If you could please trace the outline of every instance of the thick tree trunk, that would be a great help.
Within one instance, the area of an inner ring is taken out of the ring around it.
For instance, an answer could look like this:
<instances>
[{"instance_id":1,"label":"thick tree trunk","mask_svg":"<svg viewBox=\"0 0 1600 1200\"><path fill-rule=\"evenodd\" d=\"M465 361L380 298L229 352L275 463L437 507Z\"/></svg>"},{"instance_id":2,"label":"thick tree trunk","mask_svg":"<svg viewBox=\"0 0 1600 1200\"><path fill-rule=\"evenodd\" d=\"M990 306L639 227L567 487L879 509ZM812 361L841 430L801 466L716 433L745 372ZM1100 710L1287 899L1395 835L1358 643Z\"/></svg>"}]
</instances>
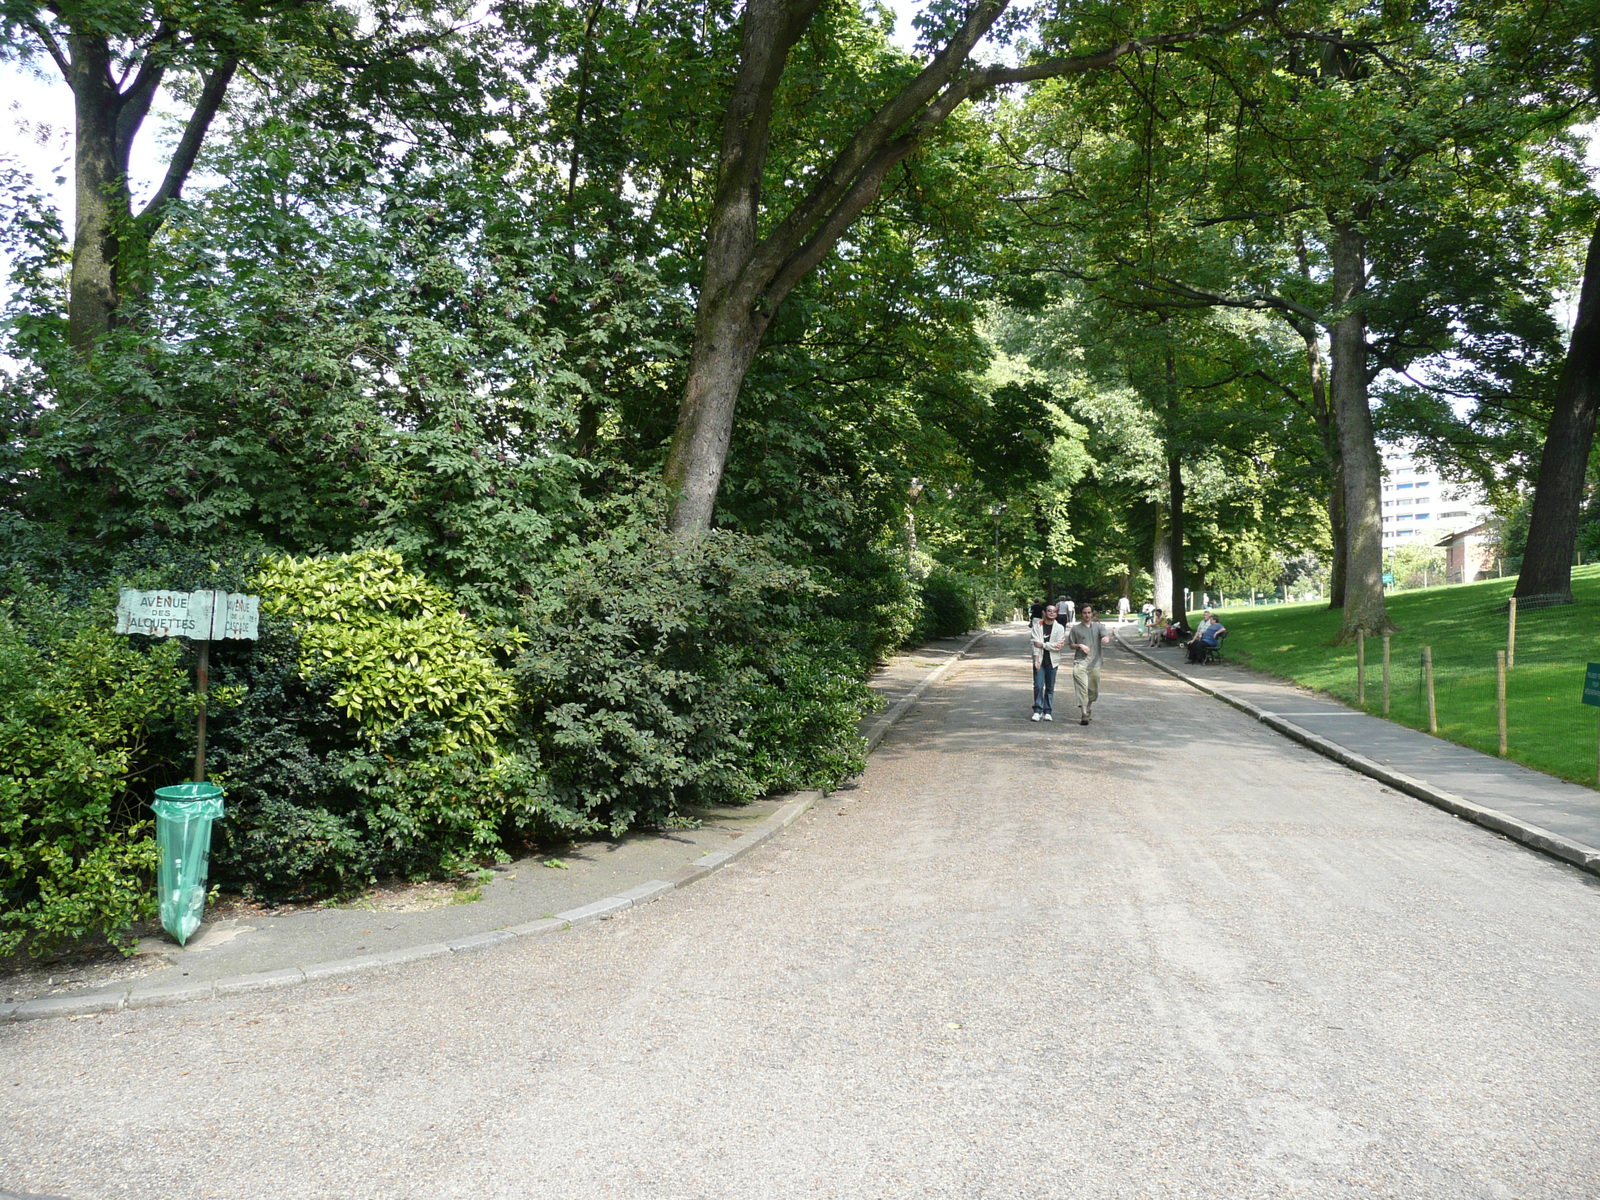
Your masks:
<instances>
[{"instance_id":1,"label":"thick tree trunk","mask_svg":"<svg viewBox=\"0 0 1600 1200\"><path fill-rule=\"evenodd\" d=\"M1343 492L1347 551L1341 640L1352 640L1358 632L1371 636L1392 632L1395 628L1387 617L1382 581L1381 468L1368 399L1369 369L1365 319L1359 304L1366 282L1364 235L1352 225L1335 225L1332 245L1334 304L1340 315L1331 330L1331 399L1337 423L1344 482Z\"/></svg>"},{"instance_id":2,"label":"thick tree trunk","mask_svg":"<svg viewBox=\"0 0 1600 1200\"><path fill-rule=\"evenodd\" d=\"M112 325L119 296L118 271L118 238L131 221L131 200L127 183L127 157L117 130L121 99L111 75L111 52L104 36L76 35L69 40L71 86L75 97L75 222L69 297L69 341L79 351L87 351Z\"/></svg>"},{"instance_id":3,"label":"thick tree trunk","mask_svg":"<svg viewBox=\"0 0 1600 1200\"><path fill-rule=\"evenodd\" d=\"M1571 569L1584 486L1600 402L1600 224L1598 220L1588 249L1577 316L1544 444L1523 562L1514 595L1519 597L1554 596L1571 603Z\"/></svg>"},{"instance_id":4,"label":"thick tree trunk","mask_svg":"<svg viewBox=\"0 0 1600 1200\"><path fill-rule=\"evenodd\" d=\"M751 320L741 304L729 304L704 315L697 324L695 341L676 429L663 477L672 502L669 518L669 531L682 538L709 530L727 456L737 399L767 324Z\"/></svg>"},{"instance_id":5,"label":"thick tree trunk","mask_svg":"<svg viewBox=\"0 0 1600 1200\"><path fill-rule=\"evenodd\" d=\"M821 0L745 0L738 72L724 117L715 196L711 208L691 370L664 476L670 496L669 527L680 540L708 530L723 469L738 389L766 326L792 289L831 253L839 238L879 196L886 176L969 99L1003 86L1110 69L1129 54L1231 33L1268 16L1276 4L1250 10L1220 24L1134 39L1125 37L1095 52L1008 66L969 67L972 51L1007 9L1010 0L974 0L948 39L915 76L861 121L829 162L814 174L804 195L757 238L773 101L791 50L818 10ZM708 332L727 342L701 347Z\"/></svg>"},{"instance_id":6,"label":"thick tree trunk","mask_svg":"<svg viewBox=\"0 0 1600 1200\"><path fill-rule=\"evenodd\" d=\"M1172 591L1172 572L1170 534L1167 521L1166 506L1159 503L1156 508L1156 516L1152 566L1152 601L1170 615L1176 611L1170 607Z\"/></svg>"},{"instance_id":7,"label":"thick tree trunk","mask_svg":"<svg viewBox=\"0 0 1600 1200\"><path fill-rule=\"evenodd\" d=\"M1334 609L1344 608L1349 547L1347 523L1345 519L1344 476L1342 465L1336 462L1332 469L1332 479L1327 504L1332 546L1330 569L1330 593L1329 608Z\"/></svg>"},{"instance_id":8,"label":"thick tree trunk","mask_svg":"<svg viewBox=\"0 0 1600 1200\"><path fill-rule=\"evenodd\" d=\"M1167 461L1168 473L1168 488L1170 575L1170 598L1167 610L1181 623L1187 626L1187 606L1184 593L1186 588L1183 542L1185 492L1180 456L1169 449Z\"/></svg>"},{"instance_id":9,"label":"thick tree trunk","mask_svg":"<svg viewBox=\"0 0 1600 1200\"><path fill-rule=\"evenodd\" d=\"M1337 428L1329 398L1325 362L1321 347L1319 327L1309 322L1297 322L1295 326L1303 339L1312 394L1312 412L1318 431L1329 476L1329 492L1327 503L1332 545L1332 561L1330 565L1330 608L1343 608L1348 550L1344 503L1344 482Z\"/></svg>"}]
</instances>

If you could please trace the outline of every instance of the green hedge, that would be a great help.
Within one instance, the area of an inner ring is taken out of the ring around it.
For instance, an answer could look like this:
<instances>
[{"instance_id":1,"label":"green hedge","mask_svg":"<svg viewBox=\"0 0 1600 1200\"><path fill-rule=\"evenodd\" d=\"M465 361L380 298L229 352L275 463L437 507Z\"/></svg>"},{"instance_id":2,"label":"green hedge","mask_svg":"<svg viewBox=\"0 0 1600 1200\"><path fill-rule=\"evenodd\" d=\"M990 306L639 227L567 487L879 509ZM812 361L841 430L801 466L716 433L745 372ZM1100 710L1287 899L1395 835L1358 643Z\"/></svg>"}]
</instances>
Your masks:
<instances>
[{"instance_id":1,"label":"green hedge","mask_svg":"<svg viewBox=\"0 0 1600 1200\"><path fill-rule=\"evenodd\" d=\"M36 952L93 936L115 938L134 921L153 912L154 894L149 882L156 851L144 803L156 764L152 741L170 740L173 718L184 706L186 683L176 643L142 647L110 632L114 594L104 593L93 606L73 607L63 595L41 586L15 583L0 615L0 869L0 953L12 953L26 941Z\"/></svg>"},{"instance_id":2,"label":"green hedge","mask_svg":"<svg viewBox=\"0 0 1600 1200\"><path fill-rule=\"evenodd\" d=\"M854 622L834 580L786 563L762 540L722 532L684 548L659 532L659 514L619 508L604 533L568 547L538 571L518 629L486 630L469 619L448 592L411 571L393 551L297 558L239 552L222 562L151 539L101 573L128 587L260 591L263 601L259 640L213 646L209 771L226 792L227 813L214 832L212 880L269 899L338 896L388 876L440 876L558 837L687 823L700 805L744 801L778 790L834 786L865 765L857 724L875 700L863 682L864 664L906 605L896 592ZM13 572L0 613L0 886L5 891L0 952L43 949L96 936L114 939L152 909L153 846L148 804L156 787L185 778L193 751L190 644L110 633L115 592L63 574L53 589L37 581Z\"/></svg>"}]
</instances>

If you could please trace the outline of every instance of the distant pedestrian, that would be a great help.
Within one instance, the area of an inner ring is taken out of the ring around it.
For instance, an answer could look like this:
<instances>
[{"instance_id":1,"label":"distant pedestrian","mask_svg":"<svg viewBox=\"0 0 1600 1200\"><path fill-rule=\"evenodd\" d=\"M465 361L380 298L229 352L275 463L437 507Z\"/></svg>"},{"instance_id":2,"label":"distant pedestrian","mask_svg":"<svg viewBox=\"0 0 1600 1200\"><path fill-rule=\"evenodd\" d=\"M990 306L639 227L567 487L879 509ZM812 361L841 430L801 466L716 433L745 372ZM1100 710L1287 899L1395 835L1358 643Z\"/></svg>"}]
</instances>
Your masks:
<instances>
[{"instance_id":1,"label":"distant pedestrian","mask_svg":"<svg viewBox=\"0 0 1600 1200\"><path fill-rule=\"evenodd\" d=\"M1068 634L1068 626L1058 618L1058 610L1054 604L1044 607L1042 619L1031 627L1031 646L1033 666L1033 696L1032 721L1053 721L1053 695L1059 662Z\"/></svg>"},{"instance_id":2,"label":"distant pedestrian","mask_svg":"<svg viewBox=\"0 0 1600 1200\"><path fill-rule=\"evenodd\" d=\"M1067 643L1074 653L1073 674L1077 703L1080 710L1080 725L1088 725L1092 718L1092 705L1098 697L1104 645L1109 644L1110 638L1104 626L1095 619L1095 611L1091 603L1085 603L1080 610L1080 620L1072 626L1067 636Z\"/></svg>"},{"instance_id":3,"label":"distant pedestrian","mask_svg":"<svg viewBox=\"0 0 1600 1200\"><path fill-rule=\"evenodd\" d=\"M1059 599L1057 607L1059 613L1069 626L1074 620L1075 605L1073 600L1069 597L1064 596Z\"/></svg>"},{"instance_id":4,"label":"distant pedestrian","mask_svg":"<svg viewBox=\"0 0 1600 1200\"><path fill-rule=\"evenodd\" d=\"M1131 605L1129 597L1123 595L1118 602L1118 620L1120 624L1128 621L1131 610Z\"/></svg>"}]
</instances>

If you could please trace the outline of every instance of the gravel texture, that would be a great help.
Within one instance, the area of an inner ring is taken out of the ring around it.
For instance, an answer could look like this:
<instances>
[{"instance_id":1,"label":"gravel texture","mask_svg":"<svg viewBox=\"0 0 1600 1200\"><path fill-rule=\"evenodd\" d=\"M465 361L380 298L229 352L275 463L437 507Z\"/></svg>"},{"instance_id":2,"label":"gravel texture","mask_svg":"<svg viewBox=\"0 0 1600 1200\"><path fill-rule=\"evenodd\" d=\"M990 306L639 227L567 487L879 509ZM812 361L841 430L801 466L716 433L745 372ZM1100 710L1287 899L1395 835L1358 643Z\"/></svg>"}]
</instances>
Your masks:
<instances>
[{"instance_id":1,"label":"gravel texture","mask_svg":"<svg viewBox=\"0 0 1600 1200\"><path fill-rule=\"evenodd\" d=\"M1094 725L1032 725L1023 632L983 641L886 738L858 788L817 805L790 830L695 886L569 932L277 991L0 1028L0 1188L80 1199L330 1197L967 1198L1600 1197L1600 882L1344 770L1119 653L1110 657Z\"/></svg>"}]
</instances>

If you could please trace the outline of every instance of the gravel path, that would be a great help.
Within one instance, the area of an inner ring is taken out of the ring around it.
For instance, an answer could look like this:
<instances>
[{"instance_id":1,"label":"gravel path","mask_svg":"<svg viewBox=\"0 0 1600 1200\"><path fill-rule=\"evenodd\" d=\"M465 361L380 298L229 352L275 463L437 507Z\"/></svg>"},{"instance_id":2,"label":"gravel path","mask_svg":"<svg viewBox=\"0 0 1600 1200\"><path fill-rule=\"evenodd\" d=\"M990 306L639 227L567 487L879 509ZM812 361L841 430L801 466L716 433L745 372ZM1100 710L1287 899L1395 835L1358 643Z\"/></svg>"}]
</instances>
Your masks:
<instances>
[{"instance_id":1,"label":"gravel path","mask_svg":"<svg viewBox=\"0 0 1600 1200\"><path fill-rule=\"evenodd\" d=\"M0 1188L93 1200L525 1197L894 1198L1598 1197L1600 1177L1600 882L1343 770L1123 655L1110 656L1095 725L1031 725L1022 633L990 637L889 734L862 781L747 858L690 889L566 935L287 992L0 1029Z\"/></svg>"}]
</instances>

